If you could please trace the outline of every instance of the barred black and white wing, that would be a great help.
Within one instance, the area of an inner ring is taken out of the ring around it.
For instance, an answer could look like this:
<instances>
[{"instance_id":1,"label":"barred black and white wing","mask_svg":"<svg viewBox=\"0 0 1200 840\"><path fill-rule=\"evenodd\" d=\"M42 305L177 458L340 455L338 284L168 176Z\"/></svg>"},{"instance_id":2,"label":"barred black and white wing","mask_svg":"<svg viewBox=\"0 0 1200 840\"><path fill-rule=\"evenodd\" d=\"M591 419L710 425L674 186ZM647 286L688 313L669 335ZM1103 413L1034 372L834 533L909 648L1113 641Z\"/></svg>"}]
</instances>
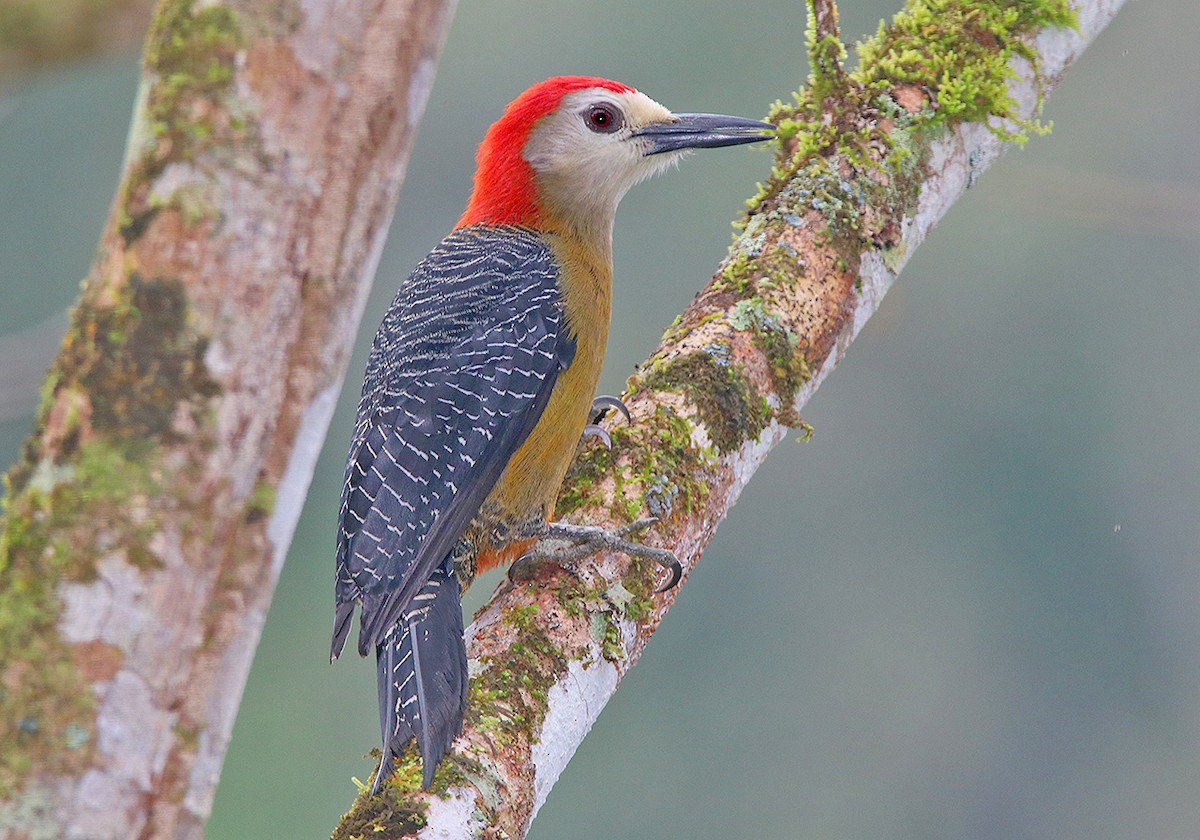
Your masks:
<instances>
[{"instance_id":1,"label":"barred black and white wing","mask_svg":"<svg viewBox=\"0 0 1200 840\"><path fill-rule=\"evenodd\" d=\"M447 614L438 595L438 609L421 610L418 599L459 540L507 464L540 417L560 372L570 364L576 347L567 332L553 255L540 236L523 229L476 227L454 231L415 269L398 293L376 337L367 370L343 487L337 557L336 609L331 656L336 658L344 645L356 602L362 606L358 649L363 656L376 647L382 675L386 656L403 657L398 633L410 632L414 623ZM445 680L447 686L461 686L465 702L465 652L458 663L424 660L415 674ZM381 682L381 721L384 725L385 761L398 726L385 722L385 691ZM425 754L418 721L400 722L417 734L427 769L441 758ZM411 661L421 660L420 649L414 649ZM461 721L461 708L457 711L454 732Z\"/></svg>"}]
</instances>

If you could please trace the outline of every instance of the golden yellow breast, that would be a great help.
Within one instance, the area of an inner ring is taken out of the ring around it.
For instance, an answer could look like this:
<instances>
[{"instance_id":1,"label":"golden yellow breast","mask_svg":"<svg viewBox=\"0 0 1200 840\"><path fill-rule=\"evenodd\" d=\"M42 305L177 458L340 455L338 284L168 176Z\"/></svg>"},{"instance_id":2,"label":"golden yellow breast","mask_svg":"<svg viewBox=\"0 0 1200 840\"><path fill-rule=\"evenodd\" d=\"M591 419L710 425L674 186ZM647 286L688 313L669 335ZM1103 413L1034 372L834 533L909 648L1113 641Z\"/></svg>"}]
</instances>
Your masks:
<instances>
[{"instance_id":1,"label":"golden yellow breast","mask_svg":"<svg viewBox=\"0 0 1200 840\"><path fill-rule=\"evenodd\" d=\"M611 260L606 243L592 244L566 231L544 235L560 264L559 281L563 294L568 326L576 342L576 353L572 364L561 373L542 416L524 444L517 450L485 504L513 521L549 517L564 476L575 453L595 395L606 349L611 311Z\"/></svg>"}]
</instances>

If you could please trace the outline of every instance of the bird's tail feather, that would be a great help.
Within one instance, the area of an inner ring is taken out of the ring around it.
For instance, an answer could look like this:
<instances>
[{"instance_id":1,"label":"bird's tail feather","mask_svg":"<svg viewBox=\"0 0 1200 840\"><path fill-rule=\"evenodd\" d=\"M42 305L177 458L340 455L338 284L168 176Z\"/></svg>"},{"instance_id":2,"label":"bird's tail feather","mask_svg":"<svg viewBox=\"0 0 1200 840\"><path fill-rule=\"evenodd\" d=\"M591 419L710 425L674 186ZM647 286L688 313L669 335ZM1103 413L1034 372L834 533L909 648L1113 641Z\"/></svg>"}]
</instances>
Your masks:
<instances>
[{"instance_id":1,"label":"bird's tail feather","mask_svg":"<svg viewBox=\"0 0 1200 840\"><path fill-rule=\"evenodd\" d=\"M383 745L383 755L372 792L373 796L392 772L395 761L415 736L423 760L423 787L430 788L436 767L461 729L467 700L468 677L459 584L453 573L440 566L419 592L397 626L392 629L376 649L380 719Z\"/></svg>"}]
</instances>

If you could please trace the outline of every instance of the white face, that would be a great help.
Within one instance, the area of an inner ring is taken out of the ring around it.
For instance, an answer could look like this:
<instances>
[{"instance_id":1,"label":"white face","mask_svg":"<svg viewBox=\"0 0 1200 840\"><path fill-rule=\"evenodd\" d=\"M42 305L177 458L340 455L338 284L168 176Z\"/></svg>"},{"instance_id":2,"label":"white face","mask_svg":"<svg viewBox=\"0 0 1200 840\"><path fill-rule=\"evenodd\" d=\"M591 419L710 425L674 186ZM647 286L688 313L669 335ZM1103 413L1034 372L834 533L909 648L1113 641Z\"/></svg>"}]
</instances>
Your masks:
<instances>
[{"instance_id":1,"label":"white face","mask_svg":"<svg viewBox=\"0 0 1200 840\"><path fill-rule=\"evenodd\" d=\"M582 221L610 221L620 200L633 185L660 172L683 157L687 150L646 156L646 142L635 136L638 130L652 123L670 122L673 118L669 110L640 92L621 94L601 88L591 88L567 94L557 110L537 123L522 151L523 156L536 172L543 199L565 216Z\"/></svg>"}]
</instances>

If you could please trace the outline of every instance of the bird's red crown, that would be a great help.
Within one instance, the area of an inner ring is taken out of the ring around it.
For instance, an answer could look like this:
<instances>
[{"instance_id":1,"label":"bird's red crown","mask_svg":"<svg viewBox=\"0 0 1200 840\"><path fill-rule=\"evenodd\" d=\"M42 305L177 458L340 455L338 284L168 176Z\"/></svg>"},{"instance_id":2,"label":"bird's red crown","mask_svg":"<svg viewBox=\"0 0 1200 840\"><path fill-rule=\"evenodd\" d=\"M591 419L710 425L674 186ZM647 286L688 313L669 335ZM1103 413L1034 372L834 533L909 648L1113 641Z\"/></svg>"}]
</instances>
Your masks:
<instances>
[{"instance_id":1,"label":"bird's red crown","mask_svg":"<svg viewBox=\"0 0 1200 840\"><path fill-rule=\"evenodd\" d=\"M533 169L522 156L522 150L537 121L556 110L564 96L572 92L589 88L602 88L618 93L633 93L634 88L604 78L583 76L556 76L532 86L510 103L501 118L490 127L477 152L477 166L472 194L466 210L458 222L458 227L476 224L536 225L540 217Z\"/></svg>"}]
</instances>

